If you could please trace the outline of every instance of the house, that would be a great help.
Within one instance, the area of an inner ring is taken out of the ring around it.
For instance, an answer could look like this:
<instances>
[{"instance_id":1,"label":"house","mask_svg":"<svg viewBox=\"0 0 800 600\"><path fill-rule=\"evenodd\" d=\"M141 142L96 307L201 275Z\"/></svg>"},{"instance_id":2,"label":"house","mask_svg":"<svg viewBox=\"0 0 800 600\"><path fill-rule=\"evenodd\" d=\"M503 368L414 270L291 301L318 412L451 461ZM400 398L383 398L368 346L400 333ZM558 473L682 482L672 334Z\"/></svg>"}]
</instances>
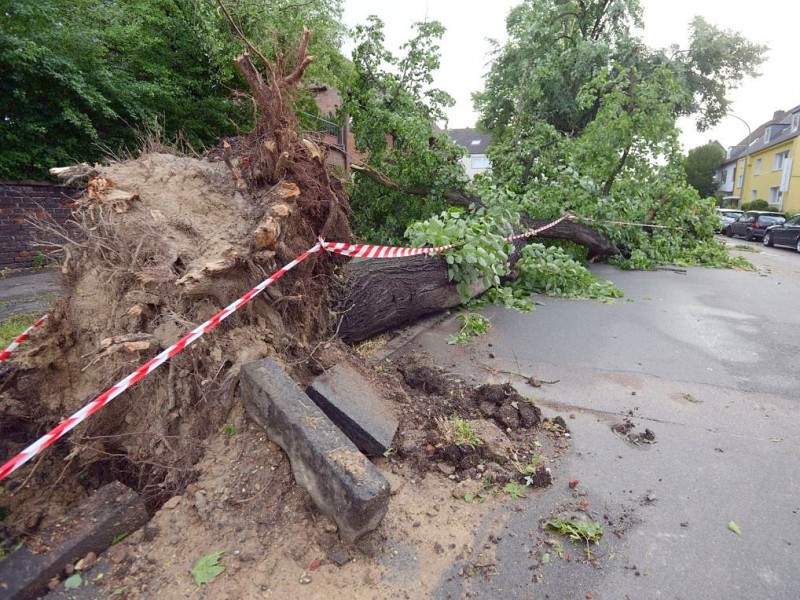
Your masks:
<instances>
[{"instance_id":1,"label":"house","mask_svg":"<svg viewBox=\"0 0 800 600\"><path fill-rule=\"evenodd\" d=\"M744 203L759 199L763 200L783 211L800 213L800 162L796 158L800 152L800 104L788 111L776 111L771 120L761 125L738 144L729 148L725 159L717 173L718 188L722 195L724 206L740 206Z\"/></svg>"},{"instance_id":2,"label":"house","mask_svg":"<svg viewBox=\"0 0 800 600\"><path fill-rule=\"evenodd\" d=\"M486 154L487 148L491 145L492 141L491 135L469 128L462 129L452 129L447 132L455 143L463 147L468 154L460 160L470 180L476 175L488 171L491 167L491 163Z\"/></svg>"}]
</instances>

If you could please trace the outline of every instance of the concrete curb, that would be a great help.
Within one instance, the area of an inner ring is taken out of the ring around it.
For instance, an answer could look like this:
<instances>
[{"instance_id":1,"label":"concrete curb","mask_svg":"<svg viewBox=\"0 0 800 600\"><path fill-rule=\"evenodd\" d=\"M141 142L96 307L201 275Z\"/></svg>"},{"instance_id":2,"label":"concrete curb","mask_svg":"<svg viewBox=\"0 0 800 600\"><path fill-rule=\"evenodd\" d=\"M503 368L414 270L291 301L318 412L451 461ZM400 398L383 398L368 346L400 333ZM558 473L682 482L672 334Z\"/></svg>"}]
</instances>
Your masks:
<instances>
[{"instance_id":1,"label":"concrete curb","mask_svg":"<svg viewBox=\"0 0 800 600\"><path fill-rule=\"evenodd\" d=\"M150 520L141 498L135 492L117 481L101 488L91 497L69 513L57 529L45 535L35 550L26 546L8 556L0 565L0 596L7 599L22 600L37 598L46 590L50 581L61 574L68 565L74 563L91 552L98 554L106 550L118 536L135 531Z\"/></svg>"},{"instance_id":2,"label":"concrete curb","mask_svg":"<svg viewBox=\"0 0 800 600\"><path fill-rule=\"evenodd\" d=\"M352 542L362 535L376 528L387 512L390 493L389 483L345 435L340 431L274 360L264 359L243 365L240 375L243 402L249 416L267 431L269 437L288 454L296 482L308 491L319 510L334 520L344 541Z\"/></svg>"}]
</instances>

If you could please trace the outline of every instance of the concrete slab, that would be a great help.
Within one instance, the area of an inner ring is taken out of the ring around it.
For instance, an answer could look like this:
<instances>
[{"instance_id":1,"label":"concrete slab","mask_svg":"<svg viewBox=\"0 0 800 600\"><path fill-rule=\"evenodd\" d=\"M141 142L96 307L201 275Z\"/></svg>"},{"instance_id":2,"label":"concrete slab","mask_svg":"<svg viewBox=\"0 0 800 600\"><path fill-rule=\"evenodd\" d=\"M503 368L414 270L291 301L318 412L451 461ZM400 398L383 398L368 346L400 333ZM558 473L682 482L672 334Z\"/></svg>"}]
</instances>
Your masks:
<instances>
[{"instance_id":1,"label":"concrete slab","mask_svg":"<svg viewBox=\"0 0 800 600\"><path fill-rule=\"evenodd\" d=\"M268 358L243 365L240 377L244 405L251 418L266 430L270 438L288 454L296 482L307 490L320 511L332 518L339 528L340 537L347 542L352 542L362 535L376 528L387 512L390 493L389 484L376 468L328 418L285 372L279 363Z\"/></svg>"},{"instance_id":2,"label":"concrete slab","mask_svg":"<svg viewBox=\"0 0 800 600\"><path fill-rule=\"evenodd\" d=\"M316 378L307 389L306 393L361 451L368 456L381 456L390 448L399 425L398 420L386 401L360 373L350 365L344 363L335 366Z\"/></svg>"},{"instance_id":3,"label":"concrete slab","mask_svg":"<svg viewBox=\"0 0 800 600\"><path fill-rule=\"evenodd\" d=\"M38 598L47 589L48 582L55 577L61 575L68 564L73 564L91 552L98 554L106 550L118 536L137 530L149 520L143 501L135 492L117 481L102 487L90 498L68 514L55 529L47 533L34 545L28 545L13 553L0 563L0 598L19 600Z\"/></svg>"}]
</instances>

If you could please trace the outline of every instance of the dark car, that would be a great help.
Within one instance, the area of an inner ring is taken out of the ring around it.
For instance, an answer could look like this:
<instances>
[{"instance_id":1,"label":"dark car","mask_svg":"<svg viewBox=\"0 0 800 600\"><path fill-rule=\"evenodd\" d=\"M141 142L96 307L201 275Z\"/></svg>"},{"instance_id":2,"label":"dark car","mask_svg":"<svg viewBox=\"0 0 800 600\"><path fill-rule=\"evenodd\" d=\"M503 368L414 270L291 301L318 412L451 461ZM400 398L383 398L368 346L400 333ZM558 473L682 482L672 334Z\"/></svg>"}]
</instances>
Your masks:
<instances>
[{"instance_id":1,"label":"dark car","mask_svg":"<svg viewBox=\"0 0 800 600\"><path fill-rule=\"evenodd\" d=\"M767 228L774 225L785 223L786 217L783 213L760 211L747 211L736 221L726 226L724 232L728 237L741 236L749 241L757 239L762 239Z\"/></svg>"},{"instance_id":2,"label":"dark car","mask_svg":"<svg viewBox=\"0 0 800 600\"><path fill-rule=\"evenodd\" d=\"M723 232L725 227L735 221L742 216L743 210L718 208L716 209L716 213L720 220L720 222L716 230L718 232Z\"/></svg>"},{"instance_id":3,"label":"dark car","mask_svg":"<svg viewBox=\"0 0 800 600\"><path fill-rule=\"evenodd\" d=\"M780 224L774 225L768 228L764 234L763 243L766 246L786 246L795 248L800 253L800 215L797 215Z\"/></svg>"}]
</instances>

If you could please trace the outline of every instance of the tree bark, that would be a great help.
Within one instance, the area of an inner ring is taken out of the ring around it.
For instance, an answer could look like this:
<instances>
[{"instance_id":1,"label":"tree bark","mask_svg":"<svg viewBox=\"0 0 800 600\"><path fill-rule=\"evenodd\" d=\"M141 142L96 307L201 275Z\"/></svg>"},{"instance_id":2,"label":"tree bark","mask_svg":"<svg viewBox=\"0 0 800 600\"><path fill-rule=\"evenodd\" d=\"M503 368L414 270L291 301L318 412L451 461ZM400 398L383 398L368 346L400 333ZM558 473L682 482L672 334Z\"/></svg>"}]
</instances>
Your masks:
<instances>
[{"instance_id":1,"label":"tree bark","mask_svg":"<svg viewBox=\"0 0 800 600\"><path fill-rule=\"evenodd\" d=\"M343 314L338 329L338 336L348 343L355 343L415 321L427 315L458 306L461 302L454 283L448 280L448 265L441 256L417 256L406 258L353 260L345 269L346 293L337 309ZM540 233L538 237L557 239L569 239L589 248L592 255L606 257L616 255L618 250L595 231L582 225L565 221ZM522 247L531 239L520 239L515 242L515 252L509 257L512 268L520 256ZM471 286L471 298L486 292L486 287L480 279ZM548 222L530 220L524 223L526 228L540 227Z\"/></svg>"}]
</instances>

